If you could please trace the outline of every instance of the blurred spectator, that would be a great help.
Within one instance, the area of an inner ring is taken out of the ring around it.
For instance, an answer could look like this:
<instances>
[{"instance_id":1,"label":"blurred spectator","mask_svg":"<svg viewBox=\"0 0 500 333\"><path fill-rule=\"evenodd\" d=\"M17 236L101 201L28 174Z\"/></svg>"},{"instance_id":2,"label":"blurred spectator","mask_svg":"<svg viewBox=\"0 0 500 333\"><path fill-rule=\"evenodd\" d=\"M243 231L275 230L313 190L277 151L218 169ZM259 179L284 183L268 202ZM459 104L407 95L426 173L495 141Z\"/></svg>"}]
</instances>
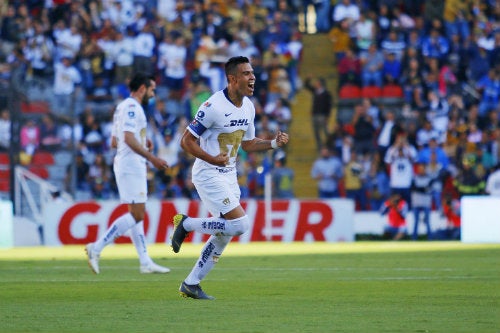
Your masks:
<instances>
[{"instance_id":1,"label":"blurred spectator","mask_svg":"<svg viewBox=\"0 0 500 333\"><path fill-rule=\"evenodd\" d=\"M347 19L350 27L359 19L360 15L360 9L357 4L353 3L349 0L341 0L334 6L333 15L333 22L339 22L345 19Z\"/></svg>"},{"instance_id":2,"label":"blurred spectator","mask_svg":"<svg viewBox=\"0 0 500 333\"><path fill-rule=\"evenodd\" d=\"M396 29L400 30L406 34L412 29L415 28L415 20L409 15L405 12L401 10L400 6L396 5L397 6L392 7L392 17L391 26Z\"/></svg>"},{"instance_id":3,"label":"blurred spectator","mask_svg":"<svg viewBox=\"0 0 500 333\"><path fill-rule=\"evenodd\" d=\"M72 112L72 108L75 108L74 101L75 96L77 93L77 87L81 82L81 76L77 69L73 65L73 60L67 57L63 57L61 62L55 64L54 85L53 89L54 91L54 102L52 108L53 112L58 116L64 118L71 118Z\"/></svg>"},{"instance_id":4,"label":"blurred spectator","mask_svg":"<svg viewBox=\"0 0 500 333\"><path fill-rule=\"evenodd\" d=\"M67 167L65 181L66 190L71 192L72 188L71 180L73 179L72 175L73 171L73 165L75 166L76 177L75 184L77 191L89 191L90 187L88 179L89 175L89 166L84 160L83 154L78 153L74 162L74 164L70 164Z\"/></svg>"},{"instance_id":5,"label":"blurred spectator","mask_svg":"<svg viewBox=\"0 0 500 333\"><path fill-rule=\"evenodd\" d=\"M471 8L474 1L472 0L447 0L445 2L443 16L447 36L457 35L464 39L468 39L470 35L469 21L471 20Z\"/></svg>"},{"instance_id":6,"label":"blurred spectator","mask_svg":"<svg viewBox=\"0 0 500 333\"><path fill-rule=\"evenodd\" d=\"M47 34L41 21L35 19L34 26L34 35L28 39L26 48L23 51L27 60L30 61L30 66L32 70L33 78L40 87L44 89L50 82L53 75L53 62L54 44Z\"/></svg>"},{"instance_id":7,"label":"blurred spectator","mask_svg":"<svg viewBox=\"0 0 500 333\"><path fill-rule=\"evenodd\" d=\"M373 125L377 131L377 133L380 128L381 124L381 116L380 109L379 105L381 104L376 103L376 99L373 99L366 97L362 99L362 105L365 110L366 110L366 114L371 117L371 121Z\"/></svg>"},{"instance_id":8,"label":"blurred spectator","mask_svg":"<svg viewBox=\"0 0 500 333\"><path fill-rule=\"evenodd\" d=\"M155 131L154 140L155 138L155 146L157 150L157 156L165 160L169 166L166 170L157 170L157 175L163 184L167 186L175 182L179 173L180 163L179 155L180 151L180 138L182 134L177 131L174 132L171 128L165 128L162 133L158 130Z\"/></svg>"},{"instance_id":9,"label":"blurred spectator","mask_svg":"<svg viewBox=\"0 0 500 333\"><path fill-rule=\"evenodd\" d=\"M449 159L445 151L439 144L435 136L430 137L427 145L423 147L418 151L417 160L418 162L426 164L430 163L432 154L435 154L436 158L436 162L442 165L446 169L449 164Z\"/></svg>"},{"instance_id":10,"label":"blurred spectator","mask_svg":"<svg viewBox=\"0 0 500 333\"><path fill-rule=\"evenodd\" d=\"M79 51L78 56L78 61L76 62L76 66L80 73L82 80L81 84L86 93L90 93L94 86L94 82L95 78L104 74L103 60L104 58L104 52L97 43L97 38L94 36L90 36L85 34L81 37L83 38L82 47Z\"/></svg>"},{"instance_id":11,"label":"blurred spectator","mask_svg":"<svg viewBox=\"0 0 500 333\"><path fill-rule=\"evenodd\" d=\"M334 55L334 59L337 64L344 56L345 56L346 52L354 46L351 38L349 34L349 23L347 19L343 19L335 24L329 32L328 35L329 39L332 43L332 50Z\"/></svg>"},{"instance_id":12,"label":"blurred spectator","mask_svg":"<svg viewBox=\"0 0 500 333\"><path fill-rule=\"evenodd\" d=\"M378 134L377 142L377 146L379 154L379 156L383 159L385 156L387 149L392 145L397 129L394 112L390 111L386 111L384 114L384 118L382 126Z\"/></svg>"},{"instance_id":13,"label":"blurred spectator","mask_svg":"<svg viewBox=\"0 0 500 333\"><path fill-rule=\"evenodd\" d=\"M367 51L372 44L376 43L376 26L369 14L365 12L361 12L358 20L354 24L354 28L356 36L356 45L359 51Z\"/></svg>"},{"instance_id":14,"label":"blurred spectator","mask_svg":"<svg viewBox=\"0 0 500 333\"><path fill-rule=\"evenodd\" d=\"M322 78L313 78L308 76L305 81L304 85L306 89L310 91L312 95L311 116L312 116L313 132L317 150L319 150L324 145L328 135L328 125L332 107L332 97L326 86L325 80Z\"/></svg>"},{"instance_id":15,"label":"blurred spectator","mask_svg":"<svg viewBox=\"0 0 500 333\"><path fill-rule=\"evenodd\" d=\"M419 61L415 58L410 58L408 65L404 70L400 81L403 87L404 92L405 102L412 108L422 108L425 102L424 99L424 86L422 74Z\"/></svg>"},{"instance_id":16,"label":"blurred spectator","mask_svg":"<svg viewBox=\"0 0 500 333\"><path fill-rule=\"evenodd\" d=\"M441 34L438 29L435 28L431 30L429 35L424 37L422 41L422 55L427 58L436 58L440 60L444 60L449 51L449 44L447 39L443 36Z\"/></svg>"},{"instance_id":17,"label":"blurred spectator","mask_svg":"<svg viewBox=\"0 0 500 333\"><path fill-rule=\"evenodd\" d=\"M389 11L389 7L385 4L381 3L379 6L378 14L376 15L377 19L377 25L378 29L377 38L377 42L381 42L381 41L386 39L389 34L389 32L391 29L391 19Z\"/></svg>"},{"instance_id":18,"label":"blurred spectator","mask_svg":"<svg viewBox=\"0 0 500 333\"><path fill-rule=\"evenodd\" d=\"M88 175L88 180L92 194L93 198L98 199L111 199L110 181L111 175L111 170L110 166L106 164L106 161L101 153L95 155L94 162L89 166Z\"/></svg>"},{"instance_id":19,"label":"blurred spectator","mask_svg":"<svg viewBox=\"0 0 500 333\"><path fill-rule=\"evenodd\" d=\"M431 192L433 208L439 211L441 210L442 200L442 194L445 182L451 173L438 162L435 151L434 153L431 153L430 160L426 165L426 173L432 178L431 187Z\"/></svg>"},{"instance_id":20,"label":"blurred spectator","mask_svg":"<svg viewBox=\"0 0 500 333\"><path fill-rule=\"evenodd\" d=\"M436 91L430 90L427 95L428 105L428 109L426 113L426 117L432 124L433 129L437 131L438 135L437 139L439 143L445 142L449 119L448 117L449 109L448 101L444 98L439 97Z\"/></svg>"},{"instance_id":21,"label":"blurred spectator","mask_svg":"<svg viewBox=\"0 0 500 333\"><path fill-rule=\"evenodd\" d=\"M280 131L288 132L289 126L292 120L292 116L290 107L287 99L283 98L279 98L273 102L268 103L264 108L264 112L269 116L269 118L277 124Z\"/></svg>"},{"instance_id":22,"label":"blurred spectator","mask_svg":"<svg viewBox=\"0 0 500 333\"><path fill-rule=\"evenodd\" d=\"M3 42L0 44L1 50L4 54L8 54L12 52L15 48L16 44L19 40L20 31L20 27L16 19L16 8L13 4L9 4L6 11L5 15L2 19L0 31L0 35Z\"/></svg>"},{"instance_id":23,"label":"blurred spectator","mask_svg":"<svg viewBox=\"0 0 500 333\"><path fill-rule=\"evenodd\" d=\"M287 66L287 70L291 86L291 93L289 98L293 99L298 89L301 84L299 76L299 65L302 58L303 46L300 33L294 32L291 37L290 41L286 45L286 55L289 59Z\"/></svg>"},{"instance_id":24,"label":"blurred spectator","mask_svg":"<svg viewBox=\"0 0 500 333\"><path fill-rule=\"evenodd\" d=\"M367 199L365 189L365 183L367 175L367 170L365 170L363 164L361 164L359 160L358 155L355 150L350 153L350 158L349 163L345 164L343 173L345 185L346 197L352 199L355 203L358 208L362 210L367 210Z\"/></svg>"},{"instance_id":25,"label":"blurred spectator","mask_svg":"<svg viewBox=\"0 0 500 333\"><path fill-rule=\"evenodd\" d=\"M31 158L40 145L40 128L38 127L33 119L28 119L25 123L20 130L20 143L23 153L27 155L24 161L29 163L31 160Z\"/></svg>"},{"instance_id":26,"label":"blurred spectator","mask_svg":"<svg viewBox=\"0 0 500 333\"><path fill-rule=\"evenodd\" d=\"M274 166L271 172L272 181L273 197L282 199L289 198L293 198L294 196L293 186L294 172L293 170L286 166L286 154L282 151L278 151L274 157Z\"/></svg>"},{"instance_id":27,"label":"blurred spectator","mask_svg":"<svg viewBox=\"0 0 500 333\"><path fill-rule=\"evenodd\" d=\"M406 136L400 134L393 145L389 147L385 156L384 161L389 167L391 193L399 193L406 203L410 206L411 199L410 192L413 176L413 163L415 162L417 155L416 149L408 143Z\"/></svg>"},{"instance_id":28,"label":"blurred spectator","mask_svg":"<svg viewBox=\"0 0 500 333\"><path fill-rule=\"evenodd\" d=\"M361 104L359 104L354 107L354 114L352 120L352 124L354 129L354 133L353 137L354 141L354 150L359 154L365 154L373 152L376 130L371 117L367 113L367 109Z\"/></svg>"},{"instance_id":29,"label":"blurred spectator","mask_svg":"<svg viewBox=\"0 0 500 333\"><path fill-rule=\"evenodd\" d=\"M486 75L487 75L490 69L488 53L484 47L478 46L473 46L469 52L473 55L469 58L469 67L468 65L469 71L468 76L472 81L472 83L478 82L480 80Z\"/></svg>"},{"instance_id":30,"label":"blurred spectator","mask_svg":"<svg viewBox=\"0 0 500 333\"><path fill-rule=\"evenodd\" d=\"M134 40L134 59L133 66L134 72L144 72L150 74L150 75L154 73L155 56L154 52L156 45L156 41L154 36L151 30L151 24L145 24L144 26L136 36Z\"/></svg>"},{"instance_id":31,"label":"blurred spectator","mask_svg":"<svg viewBox=\"0 0 500 333\"><path fill-rule=\"evenodd\" d=\"M318 194L319 198L335 198L340 196L339 187L339 182L342 181L343 173L342 161L337 157L335 153L324 146L320 151L320 155L313 163L311 171L311 177L317 181L318 181Z\"/></svg>"},{"instance_id":32,"label":"blurred spectator","mask_svg":"<svg viewBox=\"0 0 500 333\"><path fill-rule=\"evenodd\" d=\"M198 110L199 105L200 105L210 97L211 93L209 88L202 80L198 80L193 82L190 91L189 101L190 109L190 116L191 116L190 120L194 118Z\"/></svg>"},{"instance_id":33,"label":"blurred spectator","mask_svg":"<svg viewBox=\"0 0 500 333\"><path fill-rule=\"evenodd\" d=\"M493 172L489 174L486 181L486 185L485 192L491 196L500 197L500 164L497 164Z\"/></svg>"},{"instance_id":34,"label":"blurred spectator","mask_svg":"<svg viewBox=\"0 0 500 333\"><path fill-rule=\"evenodd\" d=\"M8 151L10 146L11 138L11 126L10 115L9 110L5 109L3 109L0 113L0 151Z\"/></svg>"},{"instance_id":35,"label":"blurred spectator","mask_svg":"<svg viewBox=\"0 0 500 333\"><path fill-rule=\"evenodd\" d=\"M375 43L371 43L366 51L361 52L360 57L361 71L362 81L362 85L365 86L376 85L374 86L382 87L383 83L383 76L382 69L384 65L384 57L383 52L379 51Z\"/></svg>"},{"instance_id":36,"label":"blurred spectator","mask_svg":"<svg viewBox=\"0 0 500 333\"><path fill-rule=\"evenodd\" d=\"M95 82L93 86L90 90L86 96L87 101L87 105L95 112L99 114L107 113L115 104L111 91L110 87L106 83L106 81L103 76L94 77Z\"/></svg>"},{"instance_id":37,"label":"blurred spectator","mask_svg":"<svg viewBox=\"0 0 500 333\"><path fill-rule=\"evenodd\" d=\"M383 63L381 72L382 72L383 83L388 84L397 84L401 74L402 69L401 62L396 56L395 53L388 53L383 58Z\"/></svg>"},{"instance_id":38,"label":"blurred spectator","mask_svg":"<svg viewBox=\"0 0 500 333\"><path fill-rule=\"evenodd\" d=\"M331 4L330 6L331 1L327 0L316 0L312 1L314 5L316 14L316 26L317 32L321 33L328 32L330 28L330 24L331 20L330 16L331 8Z\"/></svg>"},{"instance_id":39,"label":"blurred spectator","mask_svg":"<svg viewBox=\"0 0 500 333\"><path fill-rule=\"evenodd\" d=\"M490 69L487 74L480 78L476 84L476 88L482 96L479 106L478 112L480 117L485 118L490 111L496 110L500 101L500 76L495 69Z\"/></svg>"},{"instance_id":40,"label":"blurred spectator","mask_svg":"<svg viewBox=\"0 0 500 333\"><path fill-rule=\"evenodd\" d=\"M81 47L82 43L82 36L78 29L77 24L72 24L68 27L66 23L62 20L56 22L53 31L53 36L55 40L56 46L56 54L55 61L57 62L64 58L74 59L79 51Z\"/></svg>"},{"instance_id":41,"label":"blurred spectator","mask_svg":"<svg viewBox=\"0 0 500 333\"><path fill-rule=\"evenodd\" d=\"M438 240L460 240L461 223L460 204L460 200L448 195L443 200L443 215L446 220L446 227L443 229L437 230L434 238Z\"/></svg>"},{"instance_id":42,"label":"blurred spectator","mask_svg":"<svg viewBox=\"0 0 500 333\"><path fill-rule=\"evenodd\" d=\"M428 120L424 119L423 123L417 131L417 135L416 139L417 147L420 150L428 146L430 140L432 139L437 140L438 135L439 133L432 127L432 123Z\"/></svg>"},{"instance_id":43,"label":"blurred spectator","mask_svg":"<svg viewBox=\"0 0 500 333\"><path fill-rule=\"evenodd\" d=\"M115 64L114 75L114 84L124 83L129 78L132 76L134 57L134 38L132 29L128 28L125 34L121 31L117 31L115 37L116 38L112 52L113 60Z\"/></svg>"},{"instance_id":44,"label":"blurred spectator","mask_svg":"<svg viewBox=\"0 0 500 333\"><path fill-rule=\"evenodd\" d=\"M412 240L417 240L418 236L418 229L421 213L423 216L423 221L426 227L428 240L432 239L432 232L430 224L430 214L432 206L432 199L431 192L432 178L427 172L425 163L417 162L415 165L415 174L412 181L411 190L411 204L414 217L414 227L412 235Z\"/></svg>"},{"instance_id":45,"label":"blurred spectator","mask_svg":"<svg viewBox=\"0 0 500 333\"><path fill-rule=\"evenodd\" d=\"M382 50L385 54L394 53L396 59L401 60L403 56L403 53L406 47L406 42L401 38L396 30L391 30L388 35L381 43L381 48Z\"/></svg>"},{"instance_id":46,"label":"blurred spectator","mask_svg":"<svg viewBox=\"0 0 500 333\"><path fill-rule=\"evenodd\" d=\"M406 237L407 232L406 223L406 216L409 210L407 202L402 198L400 194L394 193L396 194L392 194L390 198L384 202L380 209L380 213L383 215L387 215L387 225L384 229L384 238L389 238L393 240L400 240Z\"/></svg>"},{"instance_id":47,"label":"blurred spectator","mask_svg":"<svg viewBox=\"0 0 500 333\"><path fill-rule=\"evenodd\" d=\"M443 17L444 8L445 0L436 0L434 1L426 1L424 8L423 16L427 27L428 26L429 26L432 21L436 19L441 20Z\"/></svg>"},{"instance_id":48,"label":"blurred spectator","mask_svg":"<svg viewBox=\"0 0 500 333\"><path fill-rule=\"evenodd\" d=\"M361 73L361 64L359 58L353 50L349 49L345 51L345 56L338 62L337 67L338 72L340 76L339 81L339 85L342 86L346 84L351 84L360 85L361 83L360 77Z\"/></svg>"},{"instance_id":49,"label":"blurred spectator","mask_svg":"<svg viewBox=\"0 0 500 333\"><path fill-rule=\"evenodd\" d=\"M48 114L42 116L40 127L40 147L41 149L53 151L60 148L61 143L61 139L59 136L59 132L58 127L54 120L52 116Z\"/></svg>"},{"instance_id":50,"label":"blurred spectator","mask_svg":"<svg viewBox=\"0 0 500 333\"><path fill-rule=\"evenodd\" d=\"M367 174L366 185L367 195L369 203L371 210L379 210L381 207L384 201L388 199L390 195L390 189L389 178L385 170L385 166L380 161L379 155L373 155L373 159Z\"/></svg>"},{"instance_id":51,"label":"blurred spectator","mask_svg":"<svg viewBox=\"0 0 500 333\"><path fill-rule=\"evenodd\" d=\"M484 193L485 185L485 181L479 177L475 169L476 165L476 157L472 154L465 154L462 159L458 175L454 178L453 183L458 193L460 198L465 195L479 195Z\"/></svg>"},{"instance_id":52,"label":"blurred spectator","mask_svg":"<svg viewBox=\"0 0 500 333\"><path fill-rule=\"evenodd\" d=\"M179 101L184 88L184 81L187 73L186 71L187 49L185 42L185 38L177 31L171 33L172 43L164 42L159 45L159 68L164 71L165 84L168 89L168 98Z\"/></svg>"}]
</instances>

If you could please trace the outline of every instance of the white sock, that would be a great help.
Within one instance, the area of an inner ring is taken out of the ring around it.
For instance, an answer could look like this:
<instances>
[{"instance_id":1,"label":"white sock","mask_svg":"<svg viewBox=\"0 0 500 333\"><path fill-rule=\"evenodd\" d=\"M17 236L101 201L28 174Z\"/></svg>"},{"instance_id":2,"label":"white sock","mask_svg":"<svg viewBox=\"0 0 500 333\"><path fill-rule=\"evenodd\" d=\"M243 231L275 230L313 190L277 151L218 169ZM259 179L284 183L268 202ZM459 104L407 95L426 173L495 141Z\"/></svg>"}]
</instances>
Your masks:
<instances>
[{"instance_id":1,"label":"white sock","mask_svg":"<svg viewBox=\"0 0 500 333\"><path fill-rule=\"evenodd\" d=\"M203 278L213 269L214 265L218 262L219 258L227 245L231 240L233 236L216 236L212 235L208 240L204 246L202 250L199 258L192 270L184 282L189 285L195 285L200 283Z\"/></svg>"},{"instance_id":2,"label":"white sock","mask_svg":"<svg viewBox=\"0 0 500 333\"><path fill-rule=\"evenodd\" d=\"M137 253L139 257L140 264L143 265L150 264L151 260L148 254L146 243L144 228L144 223L145 222L141 221L136 223L131 229L131 233L130 237L136 249Z\"/></svg>"},{"instance_id":3,"label":"white sock","mask_svg":"<svg viewBox=\"0 0 500 333\"><path fill-rule=\"evenodd\" d=\"M196 231L205 234L215 235L230 236L237 236L242 234L248 230L249 224L247 215L236 219L231 220L227 220L223 218L214 217L208 218L193 218L189 217L185 220L183 224L186 231Z\"/></svg>"},{"instance_id":4,"label":"white sock","mask_svg":"<svg viewBox=\"0 0 500 333\"><path fill-rule=\"evenodd\" d=\"M94 244L94 250L99 253L103 250L103 248L113 242L117 238L124 234L127 230L134 226L136 222L132 215L130 213L126 213L115 220L103 236L97 240Z\"/></svg>"}]
</instances>

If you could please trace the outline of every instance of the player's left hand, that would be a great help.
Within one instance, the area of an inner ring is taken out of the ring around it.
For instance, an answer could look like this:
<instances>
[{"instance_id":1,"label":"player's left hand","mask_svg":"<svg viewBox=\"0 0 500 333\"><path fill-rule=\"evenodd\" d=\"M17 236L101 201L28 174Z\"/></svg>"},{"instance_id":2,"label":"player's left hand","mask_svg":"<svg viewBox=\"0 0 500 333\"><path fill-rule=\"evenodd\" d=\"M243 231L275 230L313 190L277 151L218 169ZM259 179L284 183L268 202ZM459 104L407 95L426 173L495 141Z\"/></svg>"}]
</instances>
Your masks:
<instances>
[{"instance_id":1,"label":"player's left hand","mask_svg":"<svg viewBox=\"0 0 500 333\"><path fill-rule=\"evenodd\" d=\"M282 132L278 130L277 134L275 140L276 138L276 142L279 148L287 144L289 140L289 137L287 133L283 132Z\"/></svg>"}]
</instances>

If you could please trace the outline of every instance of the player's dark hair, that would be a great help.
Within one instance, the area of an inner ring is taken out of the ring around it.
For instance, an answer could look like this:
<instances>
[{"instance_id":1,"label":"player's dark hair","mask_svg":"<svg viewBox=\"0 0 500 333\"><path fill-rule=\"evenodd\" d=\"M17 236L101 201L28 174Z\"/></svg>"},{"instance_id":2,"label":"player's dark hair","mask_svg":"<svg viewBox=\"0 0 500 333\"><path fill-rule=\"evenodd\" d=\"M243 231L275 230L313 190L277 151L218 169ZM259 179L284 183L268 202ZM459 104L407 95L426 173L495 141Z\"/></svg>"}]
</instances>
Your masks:
<instances>
[{"instance_id":1,"label":"player's dark hair","mask_svg":"<svg viewBox=\"0 0 500 333\"><path fill-rule=\"evenodd\" d=\"M138 90L144 84L147 88L151 85L151 81L155 81L153 76L146 73L138 72L133 75L128 85L131 92L134 92Z\"/></svg>"},{"instance_id":2,"label":"player's dark hair","mask_svg":"<svg viewBox=\"0 0 500 333\"><path fill-rule=\"evenodd\" d=\"M226 76L231 75L235 75L238 65L245 63L249 63L250 62L248 58L243 56L237 56L231 58L226 62L225 67L225 72Z\"/></svg>"}]
</instances>

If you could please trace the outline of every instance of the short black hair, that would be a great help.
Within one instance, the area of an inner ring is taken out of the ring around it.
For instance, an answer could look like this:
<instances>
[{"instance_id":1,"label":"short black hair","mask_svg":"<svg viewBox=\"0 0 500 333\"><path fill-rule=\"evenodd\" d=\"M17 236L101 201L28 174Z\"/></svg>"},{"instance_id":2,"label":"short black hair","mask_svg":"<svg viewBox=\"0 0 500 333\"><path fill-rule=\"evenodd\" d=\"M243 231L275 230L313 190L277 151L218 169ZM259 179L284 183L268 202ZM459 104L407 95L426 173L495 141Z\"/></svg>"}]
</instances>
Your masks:
<instances>
[{"instance_id":1,"label":"short black hair","mask_svg":"<svg viewBox=\"0 0 500 333\"><path fill-rule=\"evenodd\" d=\"M128 85L131 92L134 92L138 90L143 84L147 87L151 86L151 81L154 81L154 77L151 75L146 73L140 72L138 72L133 75Z\"/></svg>"},{"instance_id":2,"label":"short black hair","mask_svg":"<svg viewBox=\"0 0 500 333\"><path fill-rule=\"evenodd\" d=\"M248 58L243 56L235 56L237 57L232 57L226 62L225 67L225 72L226 76L231 75L235 75L237 66L244 63L248 63L250 62Z\"/></svg>"}]
</instances>

